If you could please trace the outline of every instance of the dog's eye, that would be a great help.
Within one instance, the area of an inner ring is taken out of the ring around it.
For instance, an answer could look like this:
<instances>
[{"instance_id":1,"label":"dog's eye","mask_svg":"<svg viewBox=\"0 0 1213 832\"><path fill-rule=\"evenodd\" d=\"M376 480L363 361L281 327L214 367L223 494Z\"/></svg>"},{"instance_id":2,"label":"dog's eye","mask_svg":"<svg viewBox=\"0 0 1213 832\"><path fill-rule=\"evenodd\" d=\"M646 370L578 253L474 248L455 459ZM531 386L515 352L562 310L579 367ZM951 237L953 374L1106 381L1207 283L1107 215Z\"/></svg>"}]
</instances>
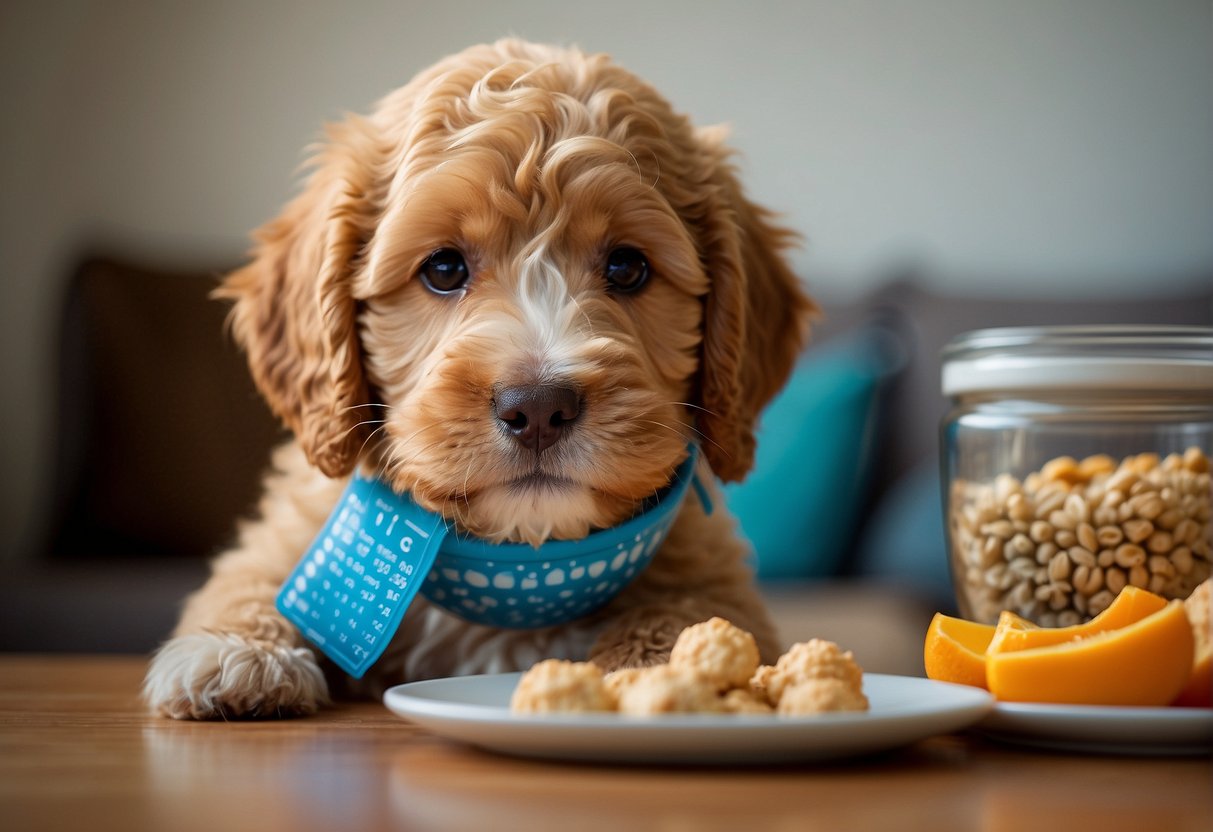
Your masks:
<instances>
[{"instance_id":1,"label":"dog's eye","mask_svg":"<svg viewBox=\"0 0 1213 832\"><path fill-rule=\"evenodd\" d=\"M647 282L650 274L649 263L641 252L632 247L618 247L609 252L605 268L605 277L610 289L618 293L629 293L637 291Z\"/></svg>"},{"instance_id":2,"label":"dog's eye","mask_svg":"<svg viewBox=\"0 0 1213 832\"><path fill-rule=\"evenodd\" d=\"M438 294L447 294L463 289L469 279L469 270L463 257L459 251L451 248L444 248L436 251L428 257L419 270L419 277L428 290Z\"/></svg>"}]
</instances>

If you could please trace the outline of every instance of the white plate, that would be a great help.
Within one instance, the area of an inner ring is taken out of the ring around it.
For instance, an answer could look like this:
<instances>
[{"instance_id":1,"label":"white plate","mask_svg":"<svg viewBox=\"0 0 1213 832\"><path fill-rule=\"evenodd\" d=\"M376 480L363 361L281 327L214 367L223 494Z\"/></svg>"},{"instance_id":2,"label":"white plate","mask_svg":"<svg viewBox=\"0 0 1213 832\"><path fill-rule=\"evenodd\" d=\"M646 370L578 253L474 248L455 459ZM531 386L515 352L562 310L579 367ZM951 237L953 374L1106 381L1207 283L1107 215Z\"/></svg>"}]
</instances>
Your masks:
<instances>
[{"instance_id":1,"label":"white plate","mask_svg":"<svg viewBox=\"0 0 1213 832\"><path fill-rule=\"evenodd\" d=\"M1054 749L1133 754L1208 754L1213 748L1213 710L1200 708L1155 708L1036 704L999 702L978 727L981 732L999 740Z\"/></svg>"},{"instance_id":2,"label":"white plate","mask_svg":"<svg viewBox=\"0 0 1213 832\"><path fill-rule=\"evenodd\" d=\"M983 690L917 678L875 674L864 675L864 689L872 707L868 713L837 713L795 718L760 715L674 715L645 718L608 714L513 715L508 703L521 673L430 680L401 685L386 691L384 701L389 709L442 736L511 755L612 762L726 764L824 760L893 749L933 735L960 730L980 720L991 708L994 700Z\"/></svg>"}]
</instances>

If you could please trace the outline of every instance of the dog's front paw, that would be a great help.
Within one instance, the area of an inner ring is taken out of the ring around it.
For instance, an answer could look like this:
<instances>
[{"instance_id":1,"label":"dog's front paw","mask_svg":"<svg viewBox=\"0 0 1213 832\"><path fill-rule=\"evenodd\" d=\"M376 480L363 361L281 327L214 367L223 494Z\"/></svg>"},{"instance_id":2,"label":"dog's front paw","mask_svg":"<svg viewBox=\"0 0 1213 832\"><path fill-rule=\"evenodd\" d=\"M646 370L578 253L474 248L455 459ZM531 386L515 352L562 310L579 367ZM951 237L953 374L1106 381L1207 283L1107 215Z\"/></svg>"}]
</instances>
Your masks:
<instances>
[{"instance_id":1,"label":"dog's front paw","mask_svg":"<svg viewBox=\"0 0 1213 832\"><path fill-rule=\"evenodd\" d=\"M590 651L589 659L607 672L620 669L645 667L668 662L671 648L684 628L697 620L693 614L687 615L673 614L666 608L647 607L630 610L620 616L600 634Z\"/></svg>"},{"instance_id":2,"label":"dog's front paw","mask_svg":"<svg viewBox=\"0 0 1213 832\"><path fill-rule=\"evenodd\" d=\"M144 700L157 712L176 719L295 716L310 714L329 701L327 683L310 649L276 645L266 646L255 644L235 634L203 633L180 636L168 641L153 657L143 687Z\"/></svg>"}]
</instances>

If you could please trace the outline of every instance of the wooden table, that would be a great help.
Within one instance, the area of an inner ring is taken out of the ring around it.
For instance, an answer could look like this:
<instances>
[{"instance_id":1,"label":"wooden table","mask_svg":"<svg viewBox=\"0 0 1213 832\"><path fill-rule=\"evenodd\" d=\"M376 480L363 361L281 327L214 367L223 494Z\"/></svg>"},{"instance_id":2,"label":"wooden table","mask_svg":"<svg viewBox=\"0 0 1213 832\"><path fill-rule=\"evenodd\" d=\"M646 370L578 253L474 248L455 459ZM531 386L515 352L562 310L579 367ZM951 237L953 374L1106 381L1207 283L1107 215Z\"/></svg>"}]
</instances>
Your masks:
<instances>
[{"instance_id":1,"label":"wooden table","mask_svg":"<svg viewBox=\"0 0 1213 832\"><path fill-rule=\"evenodd\" d=\"M1154 830L1208 832L1213 828L1213 763L1203 758L1139 758L1034 752L996 745L968 735L937 737L885 756L827 765L732 769L604 766L535 762L497 756L446 742L392 715L376 702L342 705L314 718L277 722L181 723L146 715L136 697L144 663L139 657L2 655L0 659L0 828L7 830L292 830L436 829L449 830L686 830L981 830Z\"/></svg>"}]
</instances>

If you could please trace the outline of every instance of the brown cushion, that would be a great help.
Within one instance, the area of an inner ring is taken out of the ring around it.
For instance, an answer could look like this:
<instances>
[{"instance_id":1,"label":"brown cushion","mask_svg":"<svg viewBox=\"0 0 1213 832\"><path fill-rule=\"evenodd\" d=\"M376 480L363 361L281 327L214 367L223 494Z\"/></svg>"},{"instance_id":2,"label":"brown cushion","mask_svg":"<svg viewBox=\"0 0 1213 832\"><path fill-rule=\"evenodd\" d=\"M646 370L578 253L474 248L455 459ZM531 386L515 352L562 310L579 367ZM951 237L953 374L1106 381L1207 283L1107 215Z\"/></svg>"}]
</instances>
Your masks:
<instances>
[{"instance_id":1,"label":"brown cushion","mask_svg":"<svg viewBox=\"0 0 1213 832\"><path fill-rule=\"evenodd\" d=\"M105 259L90 259L77 270L69 289L63 318L56 480L56 514L49 535L49 551L61 556L149 555L198 556L211 554L232 537L236 519L253 508L271 445L284 435L253 387L245 361L225 329L226 306L208 297L219 273L166 273Z\"/></svg>"}]
</instances>

